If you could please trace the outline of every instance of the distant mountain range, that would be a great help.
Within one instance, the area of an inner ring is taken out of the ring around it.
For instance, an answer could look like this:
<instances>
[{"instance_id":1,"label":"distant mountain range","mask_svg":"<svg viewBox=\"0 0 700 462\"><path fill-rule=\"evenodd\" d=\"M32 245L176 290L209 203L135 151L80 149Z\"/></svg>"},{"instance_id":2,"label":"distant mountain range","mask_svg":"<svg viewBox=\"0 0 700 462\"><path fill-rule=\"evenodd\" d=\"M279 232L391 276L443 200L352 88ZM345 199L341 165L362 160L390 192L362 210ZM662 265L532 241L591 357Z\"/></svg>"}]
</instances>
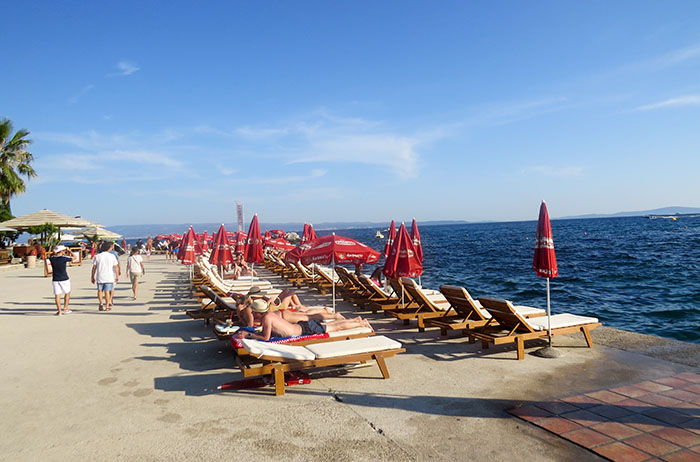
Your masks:
<instances>
[{"instance_id":1,"label":"distant mountain range","mask_svg":"<svg viewBox=\"0 0 700 462\"><path fill-rule=\"evenodd\" d=\"M106 227L110 230L129 238L143 238L147 236L155 236L161 234L180 234L188 228L190 224L147 224L143 225L114 225ZM690 214L700 214L700 208L673 206L643 211L621 212L610 214L594 214L560 217L552 217L552 219L565 219L608 218L659 215ZM370 228L386 229L388 222L330 222L314 223L314 229L319 230L358 229ZM300 234L303 229L304 222L290 222L286 223L260 223L261 230L272 229L282 229L288 232L292 231ZM419 226L453 225L475 223L463 220L442 220L438 221L420 221ZM222 223L190 223L197 232L207 231L211 234L217 231ZM237 223L223 223L228 231L237 231ZM247 231L247 222L244 231Z\"/></svg>"},{"instance_id":2,"label":"distant mountain range","mask_svg":"<svg viewBox=\"0 0 700 462\"><path fill-rule=\"evenodd\" d=\"M559 217L559 219L569 219L592 218L604 218L625 217L640 216L663 215L686 214L696 214L700 213L700 208L690 207L670 206L672 207L666 207L644 211L622 212L611 214L592 214L564 217Z\"/></svg>"}]
</instances>

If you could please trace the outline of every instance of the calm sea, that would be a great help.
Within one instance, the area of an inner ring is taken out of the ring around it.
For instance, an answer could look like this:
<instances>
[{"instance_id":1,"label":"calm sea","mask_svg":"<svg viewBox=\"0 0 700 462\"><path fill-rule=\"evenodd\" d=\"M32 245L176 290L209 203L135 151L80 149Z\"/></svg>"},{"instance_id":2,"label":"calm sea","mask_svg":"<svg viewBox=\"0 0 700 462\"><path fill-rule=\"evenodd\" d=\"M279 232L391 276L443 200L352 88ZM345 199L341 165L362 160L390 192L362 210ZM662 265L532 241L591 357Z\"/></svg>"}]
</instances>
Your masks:
<instances>
[{"instance_id":1,"label":"calm sea","mask_svg":"<svg viewBox=\"0 0 700 462\"><path fill-rule=\"evenodd\" d=\"M700 344L700 218L654 219L630 217L624 218L558 220L551 221L560 276L551 280L551 304L553 313L567 312L597 317L607 326ZM439 226L419 226L424 250L424 273L421 279L424 287L437 288L444 284L465 286L473 297L496 296L519 303L546 308L546 282L531 270L537 221ZM336 233L357 239L379 250L383 249L384 241L374 237L376 229L337 230Z\"/></svg>"}]
</instances>

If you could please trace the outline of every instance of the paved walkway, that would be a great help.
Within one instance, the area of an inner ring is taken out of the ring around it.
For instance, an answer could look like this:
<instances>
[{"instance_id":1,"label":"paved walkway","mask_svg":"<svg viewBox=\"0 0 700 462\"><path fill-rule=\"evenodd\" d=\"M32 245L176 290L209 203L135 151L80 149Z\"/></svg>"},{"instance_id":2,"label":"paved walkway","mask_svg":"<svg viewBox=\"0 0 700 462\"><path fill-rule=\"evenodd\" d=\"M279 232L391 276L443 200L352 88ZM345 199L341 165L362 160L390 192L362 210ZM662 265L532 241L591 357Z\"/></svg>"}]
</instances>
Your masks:
<instances>
[{"instance_id":1,"label":"paved walkway","mask_svg":"<svg viewBox=\"0 0 700 462\"><path fill-rule=\"evenodd\" d=\"M690 372L568 397L559 400L543 402L511 409L510 413L614 461L643 461L647 460L684 461L700 461L700 375Z\"/></svg>"},{"instance_id":2,"label":"paved walkway","mask_svg":"<svg viewBox=\"0 0 700 462\"><path fill-rule=\"evenodd\" d=\"M217 386L243 377L236 371L229 344L215 339L211 330L183 313L197 306L188 293L186 268L157 256L148 263L138 302L130 299L129 283L119 282L114 312L98 312L94 286L89 283L90 264L68 269L73 284L72 315L56 317L50 281L42 276L41 268L0 272L0 404L0 460L202 460L229 459L302 461L355 460L417 461L430 460L527 460L560 461L605 460L594 451L615 442L606 441L590 450L543 428L544 418L561 418L587 429L614 419L600 414L589 424L562 416L571 408L549 409L542 403L557 402L574 405L561 398L583 396L605 402L597 392L612 389L613 397L631 397L622 390L640 390L683 402L680 392L696 393L689 373L698 373L700 346L604 328L593 331L594 349L588 349L580 335L556 337L555 344L566 355L553 361L529 355L517 362L513 348L497 347L484 351L460 337L441 339L437 330L423 332L392 319L364 312L378 332L402 342L408 351L386 361L392 378L383 381L377 367L358 368L342 376L314 379L311 384L290 387L284 397L275 397L272 389L218 391ZM628 427L676 445L672 454L694 454L695 446L682 453L681 440L660 429L639 429L626 422ZM552 413L530 424L506 412L513 408L535 408ZM328 304L330 299L303 288L298 295L308 304ZM622 436L623 444L651 455L651 450L632 445L635 435ZM659 420L660 415L649 415L651 403L641 400L646 409L637 415ZM337 309L348 315L358 314L352 306L341 302ZM643 383L670 387L676 390L644 390ZM278 288L289 284L263 271ZM612 439L600 426L590 430ZM687 382L670 385L669 376ZM539 344L527 343L527 353Z\"/></svg>"}]
</instances>

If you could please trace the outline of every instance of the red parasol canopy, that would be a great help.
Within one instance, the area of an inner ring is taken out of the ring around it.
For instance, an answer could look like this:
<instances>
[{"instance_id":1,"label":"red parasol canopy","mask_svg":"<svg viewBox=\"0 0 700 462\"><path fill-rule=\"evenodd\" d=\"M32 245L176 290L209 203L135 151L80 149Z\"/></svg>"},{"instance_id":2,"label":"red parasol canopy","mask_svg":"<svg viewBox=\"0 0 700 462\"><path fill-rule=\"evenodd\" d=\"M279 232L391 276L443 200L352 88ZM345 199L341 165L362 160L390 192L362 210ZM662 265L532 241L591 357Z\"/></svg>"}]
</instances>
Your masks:
<instances>
[{"instance_id":1,"label":"red parasol canopy","mask_svg":"<svg viewBox=\"0 0 700 462\"><path fill-rule=\"evenodd\" d=\"M387 258L383 269L383 273L386 277L394 279L401 277L416 277L422 274L423 270L422 263L418 260L416 251L412 241L404 224L402 223L397 233L396 238Z\"/></svg>"},{"instance_id":2,"label":"red parasol canopy","mask_svg":"<svg viewBox=\"0 0 700 462\"><path fill-rule=\"evenodd\" d=\"M289 251L285 255L285 262L295 264L300 258L303 252L309 249L310 245L307 243L303 243Z\"/></svg>"},{"instance_id":3,"label":"red parasol canopy","mask_svg":"<svg viewBox=\"0 0 700 462\"><path fill-rule=\"evenodd\" d=\"M243 253L245 261L249 263L255 263L263 261L263 251L262 240L257 214L255 214L251 222L248 233L245 247Z\"/></svg>"},{"instance_id":4,"label":"red parasol canopy","mask_svg":"<svg viewBox=\"0 0 700 462\"><path fill-rule=\"evenodd\" d=\"M196 238L193 228L191 226L183 238L178 257L184 265L191 265L195 263L197 256L201 255L202 251Z\"/></svg>"},{"instance_id":5,"label":"red parasol canopy","mask_svg":"<svg viewBox=\"0 0 700 462\"><path fill-rule=\"evenodd\" d=\"M533 262L533 269L539 277L545 277L550 278L558 276L558 271L552 233L551 226L545 201L542 201L539 214L539 218L536 236L534 257Z\"/></svg>"},{"instance_id":6,"label":"red parasol canopy","mask_svg":"<svg viewBox=\"0 0 700 462\"><path fill-rule=\"evenodd\" d=\"M209 260L212 265L225 266L230 264L234 261L231 249L226 237L226 232L223 223L215 235L212 251Z\"/></svg>"},{"instance_id":7,"label":"red parasol canopy","mask_svg":"<svg viewBox=\"0 0 700 462\"><path fill-rule=\"evenodd\" d=\"M272 247L277 249L281 249L286 251L290 251L295 248L294 244L290 243L290 242L283 238L271 238L264 242L264 247Z\"/></svg>"},{"instance_id":8,"label":"red parasol canopy","mask_svg":"<svg viewBox=\"0 0 700 462\"><path fill-rule=\"evenodd\" d=\"M383 253L385 258L389 255L390 251L396 237L396 232L395 223L393 219L390 225L385 246L384 251Z\"/></svg>"},{"instance_id":9,"label":"red parasol canopy","mask_svg":"<svg viewBox=\"0 0 700 462\"><path fill-rule=\"evenodd\" d=\"M301 239L301 243L303 244L309 242L310 239L309 238L308 232L309 226L307 223L304 223L304 226Z\"/></svg>"},{"instance_id":10,"label":"red parasol canopy","mask_svg":"<svg viewBox=\"0 0 700 462\"><path fill-rule=\"evenodd\" d=\"M418 261L422 263L423 261L423 254L421 240L420 235L417 224L415 218L413 218L411 232L410 236L413 243Z\"/></svg>"},{"instance_id":11,"label":"red parasol canopy","mask_svg":"<svg viewBox=\"0 0 700 462\"><path fill-rule=\"evenodd\" d=\"M380 253L366 245L353 239L332 234L315 239L309 243L309 248L302 253L301 258L302 262L307 265L312 263L325 264L370 264L375 263L379 260Z\"/></svg>"}]
</instances>

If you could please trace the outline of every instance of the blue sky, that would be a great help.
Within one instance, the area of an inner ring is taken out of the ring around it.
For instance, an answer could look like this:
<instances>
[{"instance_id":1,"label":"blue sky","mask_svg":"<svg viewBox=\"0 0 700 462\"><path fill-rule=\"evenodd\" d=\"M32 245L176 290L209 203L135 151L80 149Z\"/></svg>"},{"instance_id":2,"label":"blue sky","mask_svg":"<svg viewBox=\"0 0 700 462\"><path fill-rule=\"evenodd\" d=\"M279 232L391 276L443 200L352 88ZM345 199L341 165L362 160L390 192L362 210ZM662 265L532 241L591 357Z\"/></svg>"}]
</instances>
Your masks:
<instances>
[{"instance_id":1,"label":"blue sky","mask_svg":"<svg viewBox=\"0 0 700 462\"><path fill-rule=\"evenodd\" d=\"M700 207L700 2L603 1L473 2L460 1L248 2L46 2L6 4L0 36L6 45L0 77L0 116L12 118L16 128L29 128L38 179L28 182L28 192L11 201L14 215L46 208L106 224L234 222L236 200L243 202L247 219L257 212L262 222L433 220L536 220L541 199L546 199L551 217L648 209L672 205Z\"/></svg>"}]
</instances>

